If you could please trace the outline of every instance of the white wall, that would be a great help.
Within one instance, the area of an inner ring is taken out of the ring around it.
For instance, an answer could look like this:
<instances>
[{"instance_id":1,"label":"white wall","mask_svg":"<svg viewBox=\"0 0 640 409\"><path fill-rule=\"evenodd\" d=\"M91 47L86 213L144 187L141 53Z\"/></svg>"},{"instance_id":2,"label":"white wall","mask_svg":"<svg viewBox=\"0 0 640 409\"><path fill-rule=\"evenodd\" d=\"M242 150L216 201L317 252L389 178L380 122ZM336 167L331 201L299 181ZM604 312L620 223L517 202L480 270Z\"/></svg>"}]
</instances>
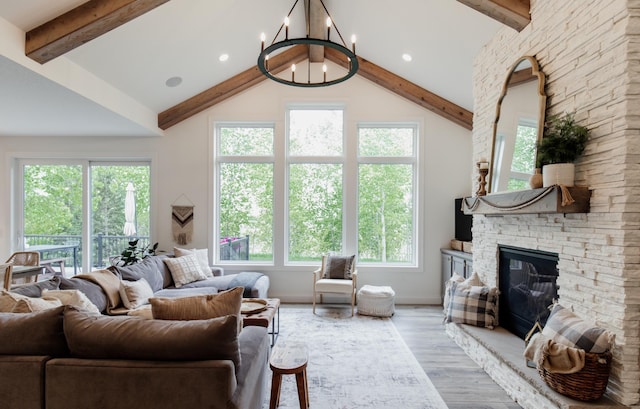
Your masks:
<instances>
[{"instance_id":1,"label":"white wall","mask_svg":"<svg viewBox=\"0 0 640 409\"><path fill-rule=\"evenodd\" d=\"M192 246L213 249L212 237L212 125L214 121L276 121L276 132L284 132L284 114L287 103L310 102L344 103L346 108L345 121L348 137L354 137L357 123L361 121L417 121L421 126L420 143L426 154L424 167L426 185L420 187L420 196L427 204L420 220L424 230L419 251L423 263L415 271L400 272L378 269L359 268L359 284L390 285L395 289L397 303L440 303L440 248L445 247L453 236L453 199L471 193L470 173L472 166L471 154L472 144L470 132L357 76L344 83L321 89L305 89L285 86L268 81L187 120L167 130L165 136L145 139L39 138L16 138L0 137L0 168L3 172L0 182L0 254L9 254L11 249L9 200L12 158L49 156L97 158L137 157L153 159L153 176L156 183L152 187L154 211L152 218L152 236L161 249L172 250L170 206L183 195L195 205L194 232ZM311 268L297 268L249 267L268 274L272 282L270 296L293 302L311 302Z\"/></svg>"}]
</instances>

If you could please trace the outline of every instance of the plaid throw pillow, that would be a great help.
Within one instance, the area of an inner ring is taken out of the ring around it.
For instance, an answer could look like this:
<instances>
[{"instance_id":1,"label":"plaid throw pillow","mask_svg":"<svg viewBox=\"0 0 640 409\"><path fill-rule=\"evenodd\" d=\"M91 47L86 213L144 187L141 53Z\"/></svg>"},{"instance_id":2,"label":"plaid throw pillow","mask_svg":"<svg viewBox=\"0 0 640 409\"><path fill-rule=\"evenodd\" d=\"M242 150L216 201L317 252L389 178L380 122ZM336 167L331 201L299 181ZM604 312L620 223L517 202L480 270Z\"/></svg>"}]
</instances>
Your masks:
<instances>
[{"instance_id":1,"label":"plaid throw pillow","mask_svg":"<svg viewBox=\"0 0 640 409\"><path fill-rule=\"evenodd\" d=\"M450 287L449 302L445 318L445 322L451 322L489 328L492 329L498 325L498 301L499 291L496 287L491 288L484 286L474 286L470 287L460 286L458 282L453 282Z\"/></svg>"},{"instance_id":2,"label":"plaid throw pillow","mask_svg":"<svg viewBox=\"0 0 640 409\"><path fill-rule=\"evenodd\" d=\"M560 344L571 347L583 349L587 352L596 353L602 353L611 349L615 338L615 334L611 333L603 328L592 325L586 322L569 310L557 303L553 308L549 317L543 329L542 334Z\"/></svg>"},{"instance_id":3,"label":"plaid throw pillow","mask_svg":"<svg viewBox=\"0 0 640 409\"><path fill-rule=\"evenodd\" d=\"M322 271L322 278L337 279L352 279L352 271L353 271L355 255L347 256L333 256L323 256Z\"/></svg>"}]
</instances>

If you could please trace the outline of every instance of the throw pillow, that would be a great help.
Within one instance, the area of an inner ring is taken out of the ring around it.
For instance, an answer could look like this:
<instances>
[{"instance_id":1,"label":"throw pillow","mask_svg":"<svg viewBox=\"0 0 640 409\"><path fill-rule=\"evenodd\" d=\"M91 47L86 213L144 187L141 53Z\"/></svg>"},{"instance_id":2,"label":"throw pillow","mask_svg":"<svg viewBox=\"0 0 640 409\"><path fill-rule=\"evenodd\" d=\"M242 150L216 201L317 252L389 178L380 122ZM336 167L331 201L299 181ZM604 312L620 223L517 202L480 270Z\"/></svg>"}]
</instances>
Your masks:
<instances>
[{"instance_id":1,"label":"throw pillow","mask_svg":"<svg viewBox=\"0 0 640 409\"><path fill-rule=\"evenodd\" d=\"M56 308L62 306L62 302L58 299L40 298L35 298L27 297L29 298L20 299L16 304L12 312L17 313L27 313L46 310Z\"/></svg>"},{"instance_id":2,"label":"throw pillow","mask_svg":"<svg viewBox=\"0 0 640 409\"><path fill-rule=\"evenodd\" d=\"M174 321L147 320L125 316L97 316L68 307L64 313L64 331L72 355L79 358L98 359L122 359L171 361L228 359L233 361L237 370L240 363L240 356L237 329L237 317L232 315L206 320Z\"/></svg>"},{"instance_id":3,"label":"throw pillow","mask_svg":"<svg viewBox=\"0 0 640 409\"><path fill-rule=\"evenodd\" d=\"M235 315L238 319L238 333L242 328L242 319L241 312L242 298L244 287L234 287L234 288L215 294L188 297L172 298L151 298L150 301L154 318L164 320L193 320L214 318L229 315Z\"/></svg>"},{"instance_id":4,"label":"throw pillow","mask_svg":"<svg viewBox=\"0 0 640 409\"><path fill-rule=\"evenodd\" d=\"M0 312L12 312L19 300L23 299L28 298L27 296L12 292L2 289L0 293Z\"/></svg>"},{"instance_id":5,"label":"throw pillow","mask_svg":"<svg viewBox=\"0 0 640 409\"><path fill-rule=\"evenodd\" d=\"M168 258L164 259L164 263L167 265L171 273L176 288L178 288L185 284L193 282L207 279L207 277L202 270L197 260L196 255L193 254L175 258Z\"/></svg>"},{"instance_id":6,"label":"throw pillow","mask_svg":"<svg viewBox=\"0 0 640 409\"><path fill-rule=\"evenodd\" d=\"M555 304L547 321L543 329L542 334L560 344L571 347L583 349L587 352L596 353L602 353L611 349L615 339L615 334L608 331L603 328L590 324L559 304Z\"/></svg>"},{"instance_id":7,"label":"throw pillow","mask_svg":"<svg viewBox=\"0 0 640 409\"><path fill-rule=\"evenodd\" d=\"M450 286L450 300L445 318L445 322L451 322L471 325L493 329L498 323L498 306L499 292L497 288L490 288L486 286L474 286L467 288L455 282Z\"/></svg>"},{"instance_id":8,"label":"throw pillow","mask_svg":"<svg viewBox=\"0 0 640 409\"><path fill-rule=\"evenodd\" d=\"M96 306L89 300L85 294L78 290L48 290L44 289L42 293L43 298L54 298L60 300L64 306L73 306L79 309L95 314L100 314L100 312Z\"/></svg>"},{"instance_id":9,"label":"throw pillow","mask_svg":"<svg viewBox=\"0 0 640 409\"><path fill-rule=\"evenodd\" d=\"M454 282L458 284L458 289L466 288L470 288L474 286L484 286L477 273L473 272L467 279L460 275L456 272L453 272L451 278L446 282L445 287L444 298L443 303L445 316L447 313L449 304L449 300L451 291L451 286Z\"/></svg>"},{"instance_id":10,"label":"throw pillow","mask_svg":"<svg viewBox=\"0 0 640 409\"><path fill-rule=\"evenodd\" d=\"M122 280L136 281L143 277L149 283L154 291L158 291L165 287L170 285L171 281L171 276L170 272L165 272L166 268L163 260L168 257L165 255L157 255L155 256L149 256L137 263L125 266L111 266L107 269L117 274Z\"/></svg>"},{"instance_id":11,"label":"throw pillow","mask_svg":"<svg viewBox=\"0 0 640 409\"><path fill-rule=\"evenodd\" d=\"M54 309L22 314L8 313L0 313L0 355L40 355L63 356L68 355L67 344L63 330L63 313L64 307L60 306Z\"/></svg>"},{"instance_id":12,"label":"throw pillow","mask_svg":"<svg viewBox=\"0 0 640 409\"><path fill-rule=\"evenodd\" d=\"M19 294L31 297L40 297L43 289L55 290L59 289L59 277L54 277L49 280L41 281L34 283L30 283L26 285L17 286L11 289L11 293Z\"/></svg>"},{"instance_id":13,"label":"throw pillow","mask_svg":"<svg viewBox=\"0 0 640 409\"><path fill-rule=\"evenodd\" d=\"M444 295L443 304L445 316L447 313L450 299L450 295L451 287L454 282L459 284L465 281L464 277L455 272L454 272L450 278L446 281Z\"/></svg>"},{"instance_id":14,"label":"throw pillow","mask_svg":"<svg viewBox=\"0 0 640 409\"><path fill-rule=\"evenodd\" d=\"M195 254L198 261L202 270L208 278L214 277L209 264L208 249L191 249L191 250L174 247L174 255L177 257L181 257L187 255Z\"/></svg>"},{"instance_id":15,"label":"throw pillow","mask_svg":"<svg viewBox=\"0 0 640 409\"><path fill-rule=\"evenodd\" d=\"M138 317L136 318L147 319L153 319L151 304L147 304L135 309L127 312L127 316Z\"/></svg>"},{"instance_id":16,"label":"throw pillow","mask_svg":"<svg viewBox=\"0 0 640 409\"><path fill-rule=\"evenodd\" d=\"M327 279L351 279L354 266L355 255L347 256L337 256L330 255L326 256L323 256L322 263L322 278Z\"/></svg>"},{"instance_id":17,"label":"throw pillow","mask_svg":"<svg viewBox=\"0 0 640 409\"><path fill-rule=\"evenodd\" d=\"M153 296L153 291L148 282L142 277L139 281L133 281L121 280L119 292L122 302L127 309L135 309L149 302L149 298Z\"/></svg>"},{"instance_id":18,"label":"throw pillow","mask_svg":"<svg viewBox=\"0 0 640 409\"><path fill-rule=\"evenodd\" d=\"M55 277L51 280L57 280L59 283L59 290L80 290L101 312L107 309L108 300L106 294L101 286L93 282L83 278L77 277L71 278L59 277Z\"/></svg>"}]
</instances>

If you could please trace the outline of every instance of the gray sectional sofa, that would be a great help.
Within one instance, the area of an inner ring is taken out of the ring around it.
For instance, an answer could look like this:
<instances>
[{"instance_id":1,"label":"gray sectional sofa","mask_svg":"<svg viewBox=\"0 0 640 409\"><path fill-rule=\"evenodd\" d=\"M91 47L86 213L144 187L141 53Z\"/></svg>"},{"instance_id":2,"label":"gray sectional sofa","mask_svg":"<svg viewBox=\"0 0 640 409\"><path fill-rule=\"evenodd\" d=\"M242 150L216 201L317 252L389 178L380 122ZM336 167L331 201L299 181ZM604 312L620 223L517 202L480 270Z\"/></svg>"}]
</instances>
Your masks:
<instances>
[{"instance_id":1,"label":"gray sectional sofa","mask_svg":"<svg viewBox=\"0 0 640 409\"><path fill-rule=\"evenodd\" d=\"M172 256L166 255L148 256L137 264L121 267L112 266L107 268L122 280L135 281L144 278L150 285L156 297L177 297L212 294L238 286L245 286L245 297L262 298L267 298L270 282L268 276L254 273L225 274L223 269L219 267L210 267L213 277L203 280L196 281L176 288L170 271L163 260ZM43 289L55 290L59 289L63 290L76 289L84 293L98 308L102 313L106 313L109 302L107 295L98 283L83 278L87 277L82 275L74 278L54 277L49 280L31 284L12 289L13 292L33 297L39 297Z\"/></svg>"},{"instance_id":2,"label":"gray sectional sofa","mask_svg":"<svg viewBox=\"0 0 640 409\"><path fill-rule=\"evenodd\" d=\"M11 291L31 297L41 297L43 289L80 290L98 309L103 315L92 314L69 307L60 307L43 311L24 313L0 313L0 407L21 409L42 408L53 409L110 408L117 409L137 407L159 408L258 409L262 407L268 370L269 339L266 327L248 326L239 331L238 316L230 315L212 319L183 321L143 319L126 315L106 315L113 300L100 282L83 275L74 278L55 277L49 280L18 287ZM120 280L135 281L144 278L151 286L155 297L175 297L212 294L238 286L244 287L244 297L266 298L269 286L269 276L253 273L225 274L221 268L211 268L212 277L175 288L171 273L163 261L168 255L150 256L135 265L108 268L113 274L101 271L111 282L117 276Z\"/></svg>"},{"instance_id":3,"label":"gray sectional sofa","mask_svg":"<svg viewBox=\"0 0 640 409\"><path fill-rule=\"evenodd\" d=\"M93 408L118 409L135 407L164 408L258 409L262 407L268 368L269 340L265 327L246 327L238 334L236 316L228 316L206 320L178 321L146 320L134 317L94 315L67 306L48 310L23 314L13 313L0 313L0 385L1 407L8 409L78 409Z\"/></svg>"}]
</instances>

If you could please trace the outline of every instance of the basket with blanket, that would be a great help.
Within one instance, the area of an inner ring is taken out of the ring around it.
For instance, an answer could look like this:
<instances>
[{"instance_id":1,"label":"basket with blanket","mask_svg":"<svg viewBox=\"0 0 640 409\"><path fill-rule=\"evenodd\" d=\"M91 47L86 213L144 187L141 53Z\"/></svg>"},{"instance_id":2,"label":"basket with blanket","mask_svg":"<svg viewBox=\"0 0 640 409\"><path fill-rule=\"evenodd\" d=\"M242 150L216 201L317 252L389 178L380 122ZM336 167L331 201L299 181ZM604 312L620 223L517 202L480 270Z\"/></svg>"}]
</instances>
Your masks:
<instances>
[{"instance_id":1,"label":"basket with blanket","mask_svg":"<svg viewBox=\"0 0 640 409\"><path fill-rule=\"evenodd\" d=\"M611 349L614 343L615 335L605 329L591 325L561 305L555 304L542 332L534 334L528 343L524 354L526 358L535 362L539 374L548 386L557 392L574 399L582 401L591 401L599 399L605 393L610 372L612 357Z\"/></svg>"}]
</instances>

